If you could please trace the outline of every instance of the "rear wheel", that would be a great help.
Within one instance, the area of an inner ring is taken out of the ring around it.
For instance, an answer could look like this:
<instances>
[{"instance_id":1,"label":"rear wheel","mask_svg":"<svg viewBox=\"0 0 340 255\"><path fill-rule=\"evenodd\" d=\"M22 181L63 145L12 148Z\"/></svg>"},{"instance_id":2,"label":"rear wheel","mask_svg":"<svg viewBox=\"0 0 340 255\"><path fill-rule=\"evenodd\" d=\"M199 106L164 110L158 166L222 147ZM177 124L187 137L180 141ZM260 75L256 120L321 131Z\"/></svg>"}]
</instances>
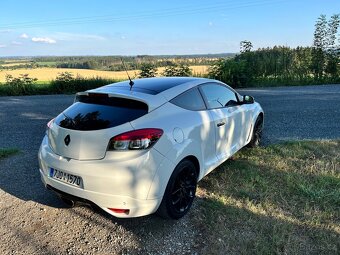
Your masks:
<instances>
[{"instance_id":1,"label":"rear wheel","mask_svg":"<svg viewBox=\"0 0 340 255\"><path fill-rule=\"evenodd\" d=\"M253 131L252 138L247 147L249 147L253 148L259 146L262 138L263 128L263 120L262 116L258 116L258 117L255 123Z\"/></svg>"},{"instance_id":2,"label":"rear wheel","mask_svg":"<svg viewBox=\"0 0 340 255\"><path fill-rule=\"evenodd\" d=\"M189 210L191 206L195 196L197 185L197 178L198 180L197 170L195 166L191 161L187 160L182 160L176 167L168 183L160 206L157 212L161 217L166 218L178 219L184 216Z\"/></svg>"}]
</instances>

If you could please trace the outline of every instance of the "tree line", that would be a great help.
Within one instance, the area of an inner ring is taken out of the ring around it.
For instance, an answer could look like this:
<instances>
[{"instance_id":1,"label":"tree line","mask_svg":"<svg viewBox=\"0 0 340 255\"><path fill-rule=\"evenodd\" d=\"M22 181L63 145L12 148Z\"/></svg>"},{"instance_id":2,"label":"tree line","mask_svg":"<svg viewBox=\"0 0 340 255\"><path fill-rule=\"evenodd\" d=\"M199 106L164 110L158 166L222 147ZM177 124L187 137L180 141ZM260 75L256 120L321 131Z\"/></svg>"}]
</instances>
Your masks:
<instances>
[{"instance_id":1,"label":"tree line","mask_svg":"<svg viewBox=\"0 0 340 255\"><path fill-rule=\"evenodd\" d=\"M221 59L211 66L209 73L209 77L221 80L235 87L255 86L264 85L296 85L311 84L334 83L340 83L340 68L339 64L340 52L340 38L338 31L340 21L339 14L334 14L328 21L325 15L321 15L317 20L315 26L313 46L309 47L300 47L292 48L284 46L277 46L259 49L252 52L252 42L243 40L240 44L240 53L235 58L229 59Z\"/></svg>"},{"instance_id":2,"label":"tree line","mask_svg":"<svg viewBox=\"0 0 340 255\"><path fill-rule=\"evenodd\" d=\"M140 70L143 64L150 64L156 67L161 67L172 66L174 62L179 65L183 64L186 65L211 65L218 59L222 57L232 57L236 54L228 53L223 54L213 54L191 55L181 55L179 56L175 55L153 56L148 55L126 56L60 56L38 57L25 58L25 62L20 63L20 61L14 66L2 66L1 64L6 64L5 60L0 60L0 69L6 70L17 69L22 69L26 68L29 69L43 67L68 68L81 69L89 69L111 71L121 71L125 70L121 60L123 59L125 66L128 70Z\"/></svg>"}]
</instances>

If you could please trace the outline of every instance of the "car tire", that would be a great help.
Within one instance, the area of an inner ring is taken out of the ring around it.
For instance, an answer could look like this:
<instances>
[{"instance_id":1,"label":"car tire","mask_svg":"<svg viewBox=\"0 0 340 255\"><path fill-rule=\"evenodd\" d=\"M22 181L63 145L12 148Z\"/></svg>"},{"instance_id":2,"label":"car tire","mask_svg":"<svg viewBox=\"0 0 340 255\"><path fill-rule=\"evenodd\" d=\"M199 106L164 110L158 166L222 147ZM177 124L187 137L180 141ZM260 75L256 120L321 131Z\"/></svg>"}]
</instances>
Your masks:
<instances>
[{"instance_id":1,"label":"car tire","mask_svg":"<svg viewBox=\"0 0 340 255\"><path fill-rule=\"evenodd\" d=\"M263 131L263 120L262 116L258 116L256 120L252 134L252 137L250 141L247 146L248 147L252 148L257 147L260 145L262 137Z\"/></svg>"},{"instance_id":2,"label":"car tire","mask_svg":"<svg viewBox=\"0 0 340 255\"><path fill-rule=\"evenodd\" d=\"M184 216L189 210L194 200L197 186L198 172L195 166L191 161L187 160L183 160L177 165L172 174L167 185L162 201L158 209L157 214L163 218L168 219L178 219Z\"/></svg>"}]
</instances>

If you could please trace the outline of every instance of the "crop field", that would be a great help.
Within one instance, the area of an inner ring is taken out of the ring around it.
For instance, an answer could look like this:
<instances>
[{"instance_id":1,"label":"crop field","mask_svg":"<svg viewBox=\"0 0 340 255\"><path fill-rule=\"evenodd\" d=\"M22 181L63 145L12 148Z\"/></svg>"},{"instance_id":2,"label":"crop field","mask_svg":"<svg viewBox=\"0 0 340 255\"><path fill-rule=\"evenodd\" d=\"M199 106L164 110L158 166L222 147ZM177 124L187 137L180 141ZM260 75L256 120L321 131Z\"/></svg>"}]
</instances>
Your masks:
<instances>
[{"instance_id":1,"label":"crop field","mask_svg":"<svg viewBox=\"0 0 340 255\"><path fill-rule=\"evenodd\" d=\"M50 81L56 78L60 73L65 72L69 72L76 76L78 75L86 78L99 77L111 79L116 79L118 80L127 79L126 72L124 71L104 71L88 69L81 69L59 68L37 68L33 69L27 69L5 70L0 70L0 82L5 82L6 74L13 75L11 76L17 77L21 74L28 74L32 78L36 78L40 81ZM208 71L208 66L190 66L194 76L195 75L206 74ZM129 73L131 77L138 76L140 70L130 70ZM160 67L162 68L158 68L158 75L164 71L164 67Z\"/></svg>"}]
</instances>

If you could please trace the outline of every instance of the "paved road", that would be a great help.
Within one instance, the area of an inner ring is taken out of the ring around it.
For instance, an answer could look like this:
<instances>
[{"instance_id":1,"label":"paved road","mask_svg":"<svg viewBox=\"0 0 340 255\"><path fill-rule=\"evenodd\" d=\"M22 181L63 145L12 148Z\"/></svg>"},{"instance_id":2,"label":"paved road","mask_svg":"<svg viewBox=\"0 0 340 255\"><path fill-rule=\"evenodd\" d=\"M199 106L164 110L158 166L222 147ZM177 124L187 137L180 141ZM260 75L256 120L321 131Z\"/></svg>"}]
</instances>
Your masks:
<instances>
[{"instance_id":1,"label":"paved road","mask_svg":"<svg viewBox=\"0 0 340 255\"><path fill-rule=\"evenodd\" d=\"M253 95L256 101L260 102L265 112L265 126L264 143L271 143L285 140L302 139L333 139L340 138L340 85L325 85L321 86L301 86L295 87L263 88L258 88L243 90L239 93Z\"/></svg>"},{"instance_id":2,"label":"paved road","mask_svg":"<svg viewBox=\"0 0 340 255\"><path fill-rule=\"evenodd\" d=\"M48 96L0 97L0 147L14 147L21 150L20 154L0 162L0 234L1 238L0 247L0 254L11 254L16 253L39 254L44 253L55 254L66 253L73 254L86 253L90 254L99 251L103 253L123 253L127 251L141 252L141 250L153 253L191 253L197 250L204 238L199 238L200 233L194 228L189 216L178 222L170 221L165 221L153 216L129 220L120 220L83 208L77 208L70 210L63 209L63 204L53 195L44 189L39 179L37 159L37 152L48 121L72 103L74 96L66 95L52 95ZM321 86L293 87L239 90L243 94L253 95L258 102L263 106L265 113L265 121L264 140L265 144L294 139L324 139L340 138L340 85L325 85Z\"/></svg>"}]
</instances>

